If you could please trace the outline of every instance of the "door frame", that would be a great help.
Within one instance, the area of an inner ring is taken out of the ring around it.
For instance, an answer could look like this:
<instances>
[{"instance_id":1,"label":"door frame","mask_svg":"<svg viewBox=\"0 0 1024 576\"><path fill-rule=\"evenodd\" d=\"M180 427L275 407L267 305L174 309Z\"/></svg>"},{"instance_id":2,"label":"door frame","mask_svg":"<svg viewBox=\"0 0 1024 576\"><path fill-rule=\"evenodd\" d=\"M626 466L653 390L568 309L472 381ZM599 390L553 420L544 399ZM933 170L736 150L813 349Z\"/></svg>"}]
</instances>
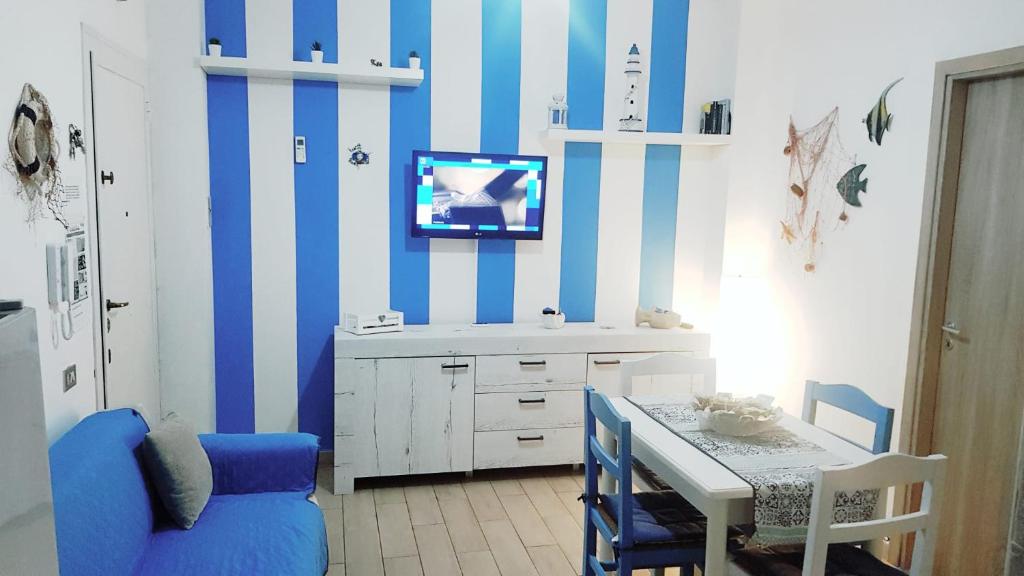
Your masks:
<instances>
[{"instance_id":1,"label":"door frame","mask_svg":"<svg viewBox=\"0 0 1024 576\"><path fill-rule=\"evenodd\" d=\"M959 171L968 88L972 81L991 79L1024 73L1024 46L938 62L935 71L921 227L912 313L906 380L899 444L900 452L917 455L929 455L932 449L942 336L953 235ZM914 510L920 503L919 489L897 494L896 507L903 510ZM911 545L902 545L898 556L901 566L909 565Z\"/></svg>"},{"instance_id":2,"label":"door frame","mask_svg":"<svg viewBox=\"0 0 1024 576\"><path fill-rule=\"evenodd\" d=\"M151 231L153 228L150 138L149 97L146 64L145 60L108 40L92 27L82 23L83 116L86 139L86 156L87 173L86 182L88 251L92 273L91 281L94 288L92 292L93 334L97 410L106 409L106 362L104 358L104 295L101 270L101 256L99 252L99 217L97 197L98 183L98 171L96 166L92 71L94 62L141 86L143 90L146 114L144 121L145 132L144 141L146 164L146 178L143 193L147 195L150 209L147 215ZM154 310L153 315L154 337L158 338L158 324L154 245L150 247ZM159 364L157 360L156 373L159 379ZM147 418L161 416L146 414Z\"/></svg>"}]
</instances>

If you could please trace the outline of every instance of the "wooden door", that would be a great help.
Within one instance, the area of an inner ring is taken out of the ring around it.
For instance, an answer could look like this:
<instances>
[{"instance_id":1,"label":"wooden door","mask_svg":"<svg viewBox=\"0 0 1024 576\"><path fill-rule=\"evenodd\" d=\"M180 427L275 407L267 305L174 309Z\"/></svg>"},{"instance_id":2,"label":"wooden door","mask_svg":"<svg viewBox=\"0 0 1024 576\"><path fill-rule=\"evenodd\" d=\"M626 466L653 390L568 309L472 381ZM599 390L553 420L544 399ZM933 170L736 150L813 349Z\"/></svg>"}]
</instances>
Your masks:
<instances>
[{"instance_id":1,"label":"wooden door","mask_svg":"<svg viewBox=\"0 0 1024 576\"><path fill-rule=\"evenodd\" d=\"M940 355L932 450L950 457L936 561L936 574L952 576L1002 574L1006 555L1024 398L1024 169L1024 75L973 82L968 88L944 320L942 351Z\"/></svg>"},{"instance_id":2,"label":"wooden door","mask_svg":"<svg viewBox=\"0 0 1024 576\"><path fill-rule=\"evenodd\" d=\"M378 473L383 476L472 470L474 378L475 359L471 357L426 357L422 358L393 358L376 360L374 416L374 431Z\"/></svg>"},{"instance_id":3,"label":"wooden door","mask_svg":"<svg viewBox=\"0 0 1024 576\"><path fill-rule=\"evenodd\" d=\"M103 366L106 408L129 407L140 409L151 423L157 422L161 416L157 361L157 342L153 256L154 250L146 146L146 120L144 88L98 57L92 65L92 99L96 178L96 215L99 246L99 289L102 328Z\"/></svg>"}]
</instances>

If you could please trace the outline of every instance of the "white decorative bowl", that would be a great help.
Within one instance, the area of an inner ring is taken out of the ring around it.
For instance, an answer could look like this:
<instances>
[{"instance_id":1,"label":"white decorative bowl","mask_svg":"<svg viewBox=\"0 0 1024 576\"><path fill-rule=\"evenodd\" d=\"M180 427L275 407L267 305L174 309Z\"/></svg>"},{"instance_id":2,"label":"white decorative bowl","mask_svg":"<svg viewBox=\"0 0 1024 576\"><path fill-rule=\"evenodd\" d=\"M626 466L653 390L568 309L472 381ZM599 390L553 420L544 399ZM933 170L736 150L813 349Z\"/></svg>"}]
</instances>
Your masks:
<instances>
[{"instance_id":1,"label":"white decorative bowl","mask_svg":"<svg viewBox=\"0 0 1024 576\"><path fill-rule=\"evenodd\" d=\"M542 314L542 322L544 327L548 329L559 329L563 327L565 323L565 317L564 313L560 313L556 314Z\"/></svg>"},{"instance_id":2,"label":"white decorative bowl","mask_svg":"<svg viewBox=\"0 0 1024 576\"><path fill-rule=\"evenodd\" d=\"M696 412L698 423L701 430L712 430L718 434L741 437L759 434L774 427L782 417L782 409L777 407L769 412L757 415L745 414L741 411L721 410L712 412L708 409Z\"/></svg>"}]
</instances>

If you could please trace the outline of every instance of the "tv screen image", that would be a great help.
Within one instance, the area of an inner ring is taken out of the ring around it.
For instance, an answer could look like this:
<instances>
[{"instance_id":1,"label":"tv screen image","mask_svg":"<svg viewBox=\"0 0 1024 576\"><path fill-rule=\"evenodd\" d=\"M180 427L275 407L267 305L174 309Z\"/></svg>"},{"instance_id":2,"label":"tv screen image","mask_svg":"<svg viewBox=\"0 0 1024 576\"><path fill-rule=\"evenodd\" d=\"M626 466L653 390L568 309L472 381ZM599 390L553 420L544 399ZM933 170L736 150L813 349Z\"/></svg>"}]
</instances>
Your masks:
<instances>
[{"instance_id":1,"label":"tv screen image","mask_svg":"<svg viewBox=\"0 0 1024 576\"><path fill-rule=\"evenodd\" d=\"M543 232L544 199L547 157L430 151L415 151L413 155L414 177L414 203L412 233L414 237L541 239Z\"/></svg>"}]
</instances>

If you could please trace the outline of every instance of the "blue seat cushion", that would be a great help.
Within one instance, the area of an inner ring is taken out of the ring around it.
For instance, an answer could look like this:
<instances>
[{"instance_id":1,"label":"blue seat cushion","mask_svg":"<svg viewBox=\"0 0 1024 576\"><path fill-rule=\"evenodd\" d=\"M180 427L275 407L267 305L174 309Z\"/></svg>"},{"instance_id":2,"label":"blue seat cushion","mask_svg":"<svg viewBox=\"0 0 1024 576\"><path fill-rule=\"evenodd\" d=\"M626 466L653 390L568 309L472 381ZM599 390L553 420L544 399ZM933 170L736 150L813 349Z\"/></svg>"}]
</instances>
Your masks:
<instances>
[{"instance_id":1,"label":"blue seat cushion","mask_svg":"<svg viewBox=\"0 0 1024 576\"><path fill-rule=\"evenodd\" d=\"M703 543L706 538L706 517L675 491L667 491L640 492L632 494L633 507L632 511L634 544L638 546L664 544L692 544ZM599 502L614 531L618 531L614 523L619 516L620 498L601 494ZM739 536L739 531L730 529L730 537Z\"/></svg>"},{"instance_id":2,"label":"blue seat cushion","mask_svg":"<svg viewBox=\"0 0 1024 576\"><path fill-rule=\"evenodd\" d=\"M306 576L322 576L328 567L328 553L325 527L321 510L300 492L278 492L212 496L192 529L187 531L169 523L157 526L135 574L142 575L164 575L189 576L212 575L225 576L263 574Z\"/></svg>"}]
</instances>

